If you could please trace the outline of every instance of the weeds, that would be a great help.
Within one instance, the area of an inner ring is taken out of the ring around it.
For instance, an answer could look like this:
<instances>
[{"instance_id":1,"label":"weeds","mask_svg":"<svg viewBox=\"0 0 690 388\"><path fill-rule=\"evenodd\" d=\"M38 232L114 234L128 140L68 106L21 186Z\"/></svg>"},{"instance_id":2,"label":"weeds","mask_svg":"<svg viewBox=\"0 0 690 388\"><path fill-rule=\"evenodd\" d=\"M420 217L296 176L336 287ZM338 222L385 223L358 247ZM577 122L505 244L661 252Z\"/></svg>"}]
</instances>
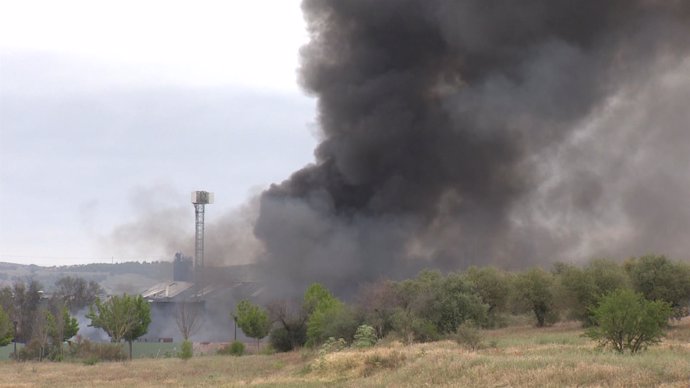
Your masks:
<instances>
[{"instance_id":1,"label":"weeds","mask_svg":"<svg viewBox=\"0 0 690 388\"><path fill-rule=\"evenodd\" d=\"M369 376L383 369L395 369L401 366L406 361L406 356L400 352L394 351L386 355L376 354L368 356L364 359L364 368L362 372L363 377Z\"/></svg>"}]
</instances>

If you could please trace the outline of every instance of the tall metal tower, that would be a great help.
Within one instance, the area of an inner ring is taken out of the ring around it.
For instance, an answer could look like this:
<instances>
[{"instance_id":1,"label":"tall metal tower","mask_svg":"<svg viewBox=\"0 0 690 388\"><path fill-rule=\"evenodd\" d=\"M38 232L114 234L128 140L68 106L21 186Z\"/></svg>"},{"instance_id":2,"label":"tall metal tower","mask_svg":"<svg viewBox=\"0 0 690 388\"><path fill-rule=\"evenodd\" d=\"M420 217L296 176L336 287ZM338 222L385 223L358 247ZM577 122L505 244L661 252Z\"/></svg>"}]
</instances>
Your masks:
<instances>
[{"instance_id":1,"label":"tall metal tower","mask_svg":"<svg viewBox=\"0 0 690 388\"><path fill-rule=\"evenodd\" d=\"M206 191L194 191L191 196L195 211L195 247L194 266L195 282L197 297L203 289L204 248L204 227L205 205L214 203L214 194Z\"/></svg>"}]
</instances>

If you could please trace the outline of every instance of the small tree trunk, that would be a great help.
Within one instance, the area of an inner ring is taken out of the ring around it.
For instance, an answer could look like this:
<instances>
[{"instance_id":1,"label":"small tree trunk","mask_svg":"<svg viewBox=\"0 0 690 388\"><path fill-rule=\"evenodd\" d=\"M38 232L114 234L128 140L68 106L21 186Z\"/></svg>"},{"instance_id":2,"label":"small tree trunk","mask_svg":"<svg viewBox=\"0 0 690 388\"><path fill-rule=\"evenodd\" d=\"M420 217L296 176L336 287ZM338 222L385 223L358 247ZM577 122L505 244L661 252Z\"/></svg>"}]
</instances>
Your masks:
<instances>
[{"instance_id":1,"label":"small tree trunk","mask_svg":"<svg viewBox=\"0 0 690 388\"><path fill-rule=\"evenodd\" d=\"M260 340L261 339L257 338L257 354L259 354L260 350Z\"/></svg>"},{"instance_id":2,"label":"small tree trunk","mask_svg":"<svg viewBox=\"0 0 690 388\"><path fill-rule=\"evenodd\" d=\"M132 358L132 341L130 341L132 340L128 341L129 345L129 359L131 362Z\"/></svg>"}]
</instances>

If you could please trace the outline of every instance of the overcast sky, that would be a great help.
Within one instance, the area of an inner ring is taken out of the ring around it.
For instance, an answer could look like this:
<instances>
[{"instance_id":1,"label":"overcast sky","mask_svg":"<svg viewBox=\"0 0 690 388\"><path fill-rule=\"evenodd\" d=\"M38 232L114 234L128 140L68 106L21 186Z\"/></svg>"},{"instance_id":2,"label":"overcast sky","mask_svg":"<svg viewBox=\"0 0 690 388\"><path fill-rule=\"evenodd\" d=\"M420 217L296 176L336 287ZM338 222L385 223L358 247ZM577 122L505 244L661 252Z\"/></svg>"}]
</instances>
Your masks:
<instances>
[{"instance_id":1,"label":"overcast sky","mask_svg":"<svg viewBox=\"0 0 690 388\"><path fill-rule=\"evenodd\" d=\"M158 259L153 252L141 252L139 257L121 257L98 242L120 225L127 224L148 208L189 204L190 229L194 221L189 192L201 189L216 192L216 203L207 210L210 219L243 203L249 196L313 160L315 101L302 93L296 82L299 48L307 39L298 0L258 0L184 1L0 0L0 261L45 265L58 265L141 258Z\"/></svg>"}]
</instances>

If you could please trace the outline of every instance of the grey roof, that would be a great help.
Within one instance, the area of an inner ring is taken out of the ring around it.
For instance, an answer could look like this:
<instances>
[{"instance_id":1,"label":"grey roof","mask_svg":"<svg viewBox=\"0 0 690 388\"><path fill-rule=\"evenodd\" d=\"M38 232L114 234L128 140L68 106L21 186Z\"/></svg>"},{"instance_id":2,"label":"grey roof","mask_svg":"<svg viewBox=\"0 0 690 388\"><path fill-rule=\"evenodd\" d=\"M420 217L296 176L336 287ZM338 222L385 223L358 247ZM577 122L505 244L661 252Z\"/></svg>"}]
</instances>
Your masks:
<instances>
[{"instance_id":1,"label":"grey roof","mask_svg":"<svg viewBox=\"0 0 690 388\"><path fill-rule=\"evenodd\" d=\"M156 284L140 294L146 299L157 300L169 300L178 298L193 288L194 284L190 282L178 281L173 282L167 282Z\"/></svg>"}]
</instances>

